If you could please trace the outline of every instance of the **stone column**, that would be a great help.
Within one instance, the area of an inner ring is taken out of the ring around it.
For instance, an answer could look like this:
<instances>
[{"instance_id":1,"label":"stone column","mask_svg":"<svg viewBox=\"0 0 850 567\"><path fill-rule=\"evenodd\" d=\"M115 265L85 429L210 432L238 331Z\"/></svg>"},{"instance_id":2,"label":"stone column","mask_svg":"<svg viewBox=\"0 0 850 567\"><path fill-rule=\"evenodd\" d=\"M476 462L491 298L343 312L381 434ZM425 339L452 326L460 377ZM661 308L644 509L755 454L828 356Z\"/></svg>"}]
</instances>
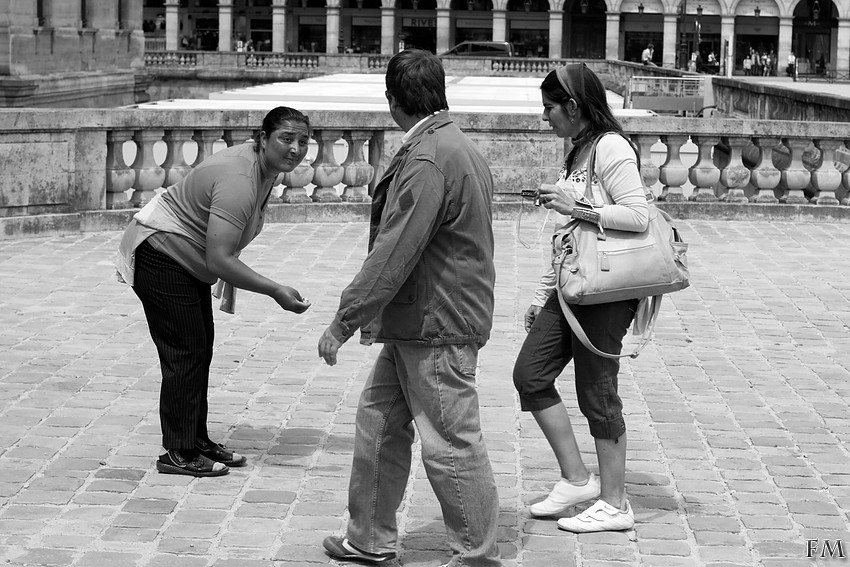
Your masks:
<instances>
[{"instance_id":1,"label":"stone column","mask_svg":"<svg viewBox=\"0 0 850 567\"><path fill-rule=\"evenodd\" d=\"M381 55L392 55L395 51L395 9L392 7L381 7Z\"/></svg>"},{"instance_id":2,"label":"stone column","mask_svg":"<svg viewBox=\"0 0 850 567\"><path fill-rule=\"evenodd\" d=\"M837 205L840 203L835 196L836 190L840 188L842 180L842 173L835 168L834 159L836 150L843 145L841 140L829 139L815 139L814 144L822 153L822 162L820 167L812 172L811 184L818 191L816 201L817 205Z\"/></svg>"},{"instance_id":3,"label":"stone column","mask_svg":"<svg viewBox=\"0 0 850 567\"><path fill-rule=\"evenodd\" d=\"M750 143L750 139L729 136L720 138L729 148L729 163L721 171L720 181L722 185L728 188L725 199L727 203L747 203L748 201L743 189L750 183L751 171L743 164L742 157L742 152L745 146Z\"/></svg>"},{"instance_id":4,"label":"stone column","mask_svg":"<svg viewBox=\"0 0 850 567\"><path fill-rule=\"evenodd\" d=\"M219 34L218 51L223 52L228 52L233 50L232 41L232 20L233 0L219 0Z\"/></svg>"},{"instance_id":5,"label":"stone column","mask_svg":"<svg viewBox=\"0 0 850 567\"><path fill-rule=\"evenodd\" d=\"M686 135L665 135L661 136L661 140L667 147L667 159L660 169L659 179L663 185L662 192L658 199L673 202L680 202L685 200L683 186L689 177L689 170L682 162L680 156L681 147L688 141L688 136Z\"/></svg>"},{"instance_id":6,"label":"stone column","mask_svg":"<svg viewBox=\"0 0 850 567\"><path fill-rule=\"evenodd\" d=\"M721 178L721 170L716 167L713 161L712 151L720 141L720 136L700 136L693 136L693 142L698 146L699 152L698 160L691 169L689 173L689 179L695 188L689 200L703 202L709 202L718 201L715 192L715 186Z\"/></svg>"},{"instance_id":7,"label":"stone column","mask_svg":"<svg viewBox=\"0 0 850 567\"><path fill-rule=\"evenodd\" d=\"M130 200L134 206L141 207L148 203L155 195L155 190L161 187L165 179L165 170L161 167L156 165L153 154L153 145L163 139L164 130L140 130L135 132L133 139L138 147L135 160L131 166L135 173L135 178L132 186L133 190Z\"/></svg>"},{"instance_id":8,"label":"stone column","mask_svg":"<svg viewBox=\"0 0 850 567\"><path fill-rule=\"evenodd\" d=\"M344 179L344 168L336 162L334 154L334 145L337 140L342 137L343 131L339 130L316 130L313 135L318 145L318 150L316 158L312 165L314 170L313 181L315 185L311 198L313 202L339 202L341 198L334 187Z\"/></svg>"},{"instance_id":9,"label":"stone column","mask_svg":"<svg viewBox=\"0 0 850 567\"><path fill-rule=\"evenodd\" d=\"M506 11L502 9L498 10L494 8L492 12L492 21L493 25L492 32L492 41L507 41L507 32Z\"/></svg>"},{"instance_id":10,"label":"stone column","mask_svg":"<svg viewBox=\"0 0 850 567\"><path fill-rule=\"evenodd\" d=\"M44 0L45 28L52 29L52 38L50 46L52 56L43 61L48 66L41 72L72 72L82 70L81 45L79 28L81 11L80 0L70 0L66 1L54 0ZM9 3L5 3L4 11L8 12ZM8 18L5 13L3 18Z\"/></svg>"},{"instance_id":11,"label":"stone column","mask_svg":"<svg viewBox=\"0 0 850 567\"><path fill-rule=\"evenodd\" d=\"M165 46L167 51L176 51L179 47L179 0L165 0L165 6L166 12L165 16L166 20L166 42Z\"/></svg>"},{"instance_id":12,"label":"stone column","mask_svg":"<svg viewBox=\"0 0 850 567\"><path fill-rule=\"evenodd\" d=\"M758 147L760 155L758 163L751 173L750 183L756 188L756 193L753 200L757 203L777 203L778 199L775 194L774 190L778 187L781 180L781 172L773 165L773 151L778 145L781 139L773 137L755 137L752 142Z\"/></svg>"},{"instance_id":13,"label":"stone column","mask_svg":"<svg viewBox=\"0 0 850 567\"><path fill-rule=\"evenodd\" d=\"M779 18L779 31L778 38L776 67L778 76L785 76L785 68L787 64L788 55L790 54L792 45L793 27L793 18L790 16L783 16ZM795 46L798 50L800 48Z\"/></svg>"},{"instance_id":14,"label":"stone column","mask_svg":"<svg viewBox=\"0 0 850 567\"><path fill-rule=\"evenodd\" d=\"M123 155L123 144L133 138L133 130L109 130L106 135L107 147L106 190L106 209L132 208L127 192L132 186L135 179L135 171L126 165Z\"/></svg>"},{"instance_id":15,"label":"stone column","mask_svg":"<svg viewBox=\"0 0 850 567\"><path fill-rule=\"evenodd\" d=\"M164 130L163 140L166 144L166 156L161 166L165 173L165 178L162 186L167 188L177 183L191 171L191 166L186 163L183 151L184 144L191 139L193 132L189 129Z\"/></svg>"},{"instance_id":16,"label":"stone column","mask_svg":"<svg viewBox=\"0 0 850 567\"><path fill-rule=\"evenodd\" d=\"M274 0L274 4L272 8L272 26L273 30L272 43L272 51L278 53L286 51L286 11L285 0Z\"/></svg>"},{"instance_id":17,"label":"stone column","mask_svg":"<svg viewBox=\"0 0 850 567\"><path fill-rule=\"evenodd\" d=\"M620 12L606 12L606 58L610 60L619 60L620 36Z\"/></svg>"},{"instance_id":18,"label":"stone column","mask_svg":"<svg viewBox=\"0 0 850 567\"><path fill-rule=\"evenodd\" d=\"M342 165L344 172L342 182L345 186L341 200L349 202L372 202L368 192L368 185L372 179L375 169L365 160L363 151L364 145L372 136L372 132L356 130L343 132L343 138L348 144L348 154Z\"/></svg>"},{"instance_id":19,"label":"stone column","mask_svg":"<svg viewBox=\"0 0 850 567\"><path fill-rule=\"evenodd\" d=\"M94 5L90 0L87 3L87 18L91 27L98 29L111 30L115 30L118 16L118 3L111 1L101 1Z\"/></svg>"},{"instance_id":20,"label":"stone column","mask_svg":"<svg viewBox=\"0 0 850 567\"><path fill-rule=\"evenodd\" d=\"M806 204L808 201L805 196L804 191L810 184L812 175L810 171L804 166L802 157L809 144L809 138L790 138L783 138L783 142L790 152L791 161L785 168L781 170L781 181L783 189L787 190L787 194L779 200L791 204Z\"/></svg>"},{"instance_id":21,"label":"stone column","mask_svg":"<svg viewBox=\"0 0 850 567\"><path fill-rule=\"evenodd\" d=\"M843 18L838 20L837 39L837 59L835 63L837 73L847 75L850 71L850 19Z\"/></svg>"},{"instance_id":22,"label":"stone column","mask_svg":"<svg viewBox=\"0 0 850 567\"><path fill-rule=\"evenodd\" d=\"M671 68L675 67L676 56L678 45L677 22L677 18L676 14L665 14L663 25L663 55L662 66Z\"/></svg>"},{"instance_id":23,"label":"stone column","mask_svg":"<svg viewBox=\"0 0 850 567\"><path fill-rule=\"evenodd\" d=\"M340 16L340 10L339 6L332 6L328 5L326 8L326 53L336 53L340 52L339 48Z\"/></svg>"},{"instance_id":24,"label":"stone column","mask_svg":"<svg viewBox=\"0 0 850 567\"><path fill-rule=\"evenodd\" d=\"M563 12L559 10L549 10L549 58L561 58L563 55L562 44L563 46Z\"/></svg>"},{"instance_id":25,"label":"stone column","mask_svg":"<svg viewBox=\"0 0 850 567\"><path fill-rule=\"evenodd\" d=\"M437 26L436 35L436 53L443 53L449 49L450 33L450 9L446 8L437 7L436 14L436 22Z\"/></svg>"},{"instance_id":26,"label":"stone column","mask_svg":"<svg viewBox=\"0 0 850 567\"><path fill-rule=\"evenodd\" d=\"M735 44L735 37L734 33L735 29L735 19L734 15L723 15L721 18L721 46L720 61L723 66L727 60L726 43L724 40L728 40L728 44L729 50L734 52ZM731 61L731 64L734 68L734 57L728 60ZM733 74L727 71L726 76L730 76ZM787 43L790 45L790 38Z\"/></svg>"}]
</instances>

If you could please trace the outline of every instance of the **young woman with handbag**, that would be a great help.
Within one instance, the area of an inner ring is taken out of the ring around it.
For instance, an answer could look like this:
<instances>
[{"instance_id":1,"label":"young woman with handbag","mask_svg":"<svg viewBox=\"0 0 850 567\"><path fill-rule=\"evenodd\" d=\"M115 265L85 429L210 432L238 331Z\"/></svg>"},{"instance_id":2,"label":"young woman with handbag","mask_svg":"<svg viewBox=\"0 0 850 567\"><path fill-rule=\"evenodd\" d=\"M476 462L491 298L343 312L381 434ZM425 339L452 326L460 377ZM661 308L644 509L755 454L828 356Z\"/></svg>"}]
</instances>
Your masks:
<instances>
[{"instance_id":1,"label":"young woman with handbag","mask_svg":"<svg viewBox=\"0 0 850 567\"><path fill-rule=\"evenodd\" d=\"M544 274L525 317L526 338L515 363L513 377L523 411L531 412L551 446L560 467L560 478L546 499L529 507L533 516L557 516L581 502L594 501L582 514L558 519L559 528L573 532L592 532L631 529L635 518L625 493L626 431L618 389L619 359L599 356L584 346L566 319L557 294L555 272L553 268ZM567 65L550 72L541 84L543 115L558 137L571 139L573 145L555 185L542 185L538 191L541 205L557 213L556 231L574 219L596 223L604 230L643 232L648 228L649 210L635 152L607 103L605 90L598 77L583 63ZM603 352L620 354L623 338L636 314L638 298L606 303L572 305L571 309L592 344ZM588 471L581 457L569 416L554 383L571 359L575 361L575 384L579 407L589 424L590 433L594 437L600 476ZM587 161L596 140L592 171L587 170ZM591 176L590 190L587 196L587 176Z\"/></svg>"}]
</instances>

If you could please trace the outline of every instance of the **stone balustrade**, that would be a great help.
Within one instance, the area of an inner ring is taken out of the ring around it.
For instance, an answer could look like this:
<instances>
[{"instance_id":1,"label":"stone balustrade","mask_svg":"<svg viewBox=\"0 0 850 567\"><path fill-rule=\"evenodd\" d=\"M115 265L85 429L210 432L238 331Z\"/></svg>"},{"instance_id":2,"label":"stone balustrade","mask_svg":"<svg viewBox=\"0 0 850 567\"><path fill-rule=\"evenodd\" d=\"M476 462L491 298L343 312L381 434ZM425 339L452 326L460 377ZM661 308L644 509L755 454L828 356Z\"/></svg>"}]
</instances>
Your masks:
<instances>
[{"instance_id":1,"label":"stone balustrade","mask_svg":"<svg viewBox=\"0 0 850 567\"><path fill-rule=\"evenodd\" d=\"M197 163L223 145L230 145L250 139L264 117L263 111L208 111L115 109L92 111L43 110L0 112L0 146L4 167L0 172L0 220L5 221L7 235L10 221L34 215L130 209L144 205L157 191L178 181ZM640 150L643 179L659 199L671 203L722 203L755 206L763 204L821 206L850 204L850 135L843 123L728 120L690 118L624 117L622 125ZM387 113L311 111L314 144L307 160L294 171L279 177L276 204L341 203L368 203L369 190L400 146L402 134ZM537 115L456 114L455 121L477 142L492 166L498 209L507 215L522 189L531 189L556 178L564 153L563 144Z\"/></svg>"}]
</instances>

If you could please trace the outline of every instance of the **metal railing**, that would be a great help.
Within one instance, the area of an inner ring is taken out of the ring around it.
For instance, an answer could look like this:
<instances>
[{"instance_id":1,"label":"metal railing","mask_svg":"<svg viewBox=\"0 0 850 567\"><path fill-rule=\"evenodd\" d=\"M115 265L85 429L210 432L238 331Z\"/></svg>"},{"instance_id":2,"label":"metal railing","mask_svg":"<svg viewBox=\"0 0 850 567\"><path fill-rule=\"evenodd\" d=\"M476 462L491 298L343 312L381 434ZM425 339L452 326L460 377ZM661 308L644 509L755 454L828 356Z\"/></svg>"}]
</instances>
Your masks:
<instances>
[{"instance_id":1,"label":"metal railing","mask_svg":"<svg viewBox=\"0 0 850 567\"><path fill-rule=\"evenodd\" d=\"M696 115L698 111L704 107L705 95L705 79L699 76L685 77L631 76L628 82L624 99L624 108L648 109L660 113L670 112Z\"/></svg>"}]
</instances>

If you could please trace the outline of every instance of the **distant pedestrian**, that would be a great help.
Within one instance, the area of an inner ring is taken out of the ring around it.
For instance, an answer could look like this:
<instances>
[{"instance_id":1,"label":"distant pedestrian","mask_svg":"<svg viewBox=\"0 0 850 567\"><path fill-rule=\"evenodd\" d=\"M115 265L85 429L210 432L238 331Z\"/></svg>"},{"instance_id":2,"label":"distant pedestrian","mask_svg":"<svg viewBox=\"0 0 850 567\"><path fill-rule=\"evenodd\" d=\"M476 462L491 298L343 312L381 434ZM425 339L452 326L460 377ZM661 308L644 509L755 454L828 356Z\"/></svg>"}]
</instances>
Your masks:
<instances>
[{"instance_id":1,"label":"distant pedestrian","mask_svg":"<svg viewBox=\"0 0 850 567\"><path fill-rule=\"evenodd\" d=\"M796 56L793 51L788 55L787 61L786 74L790 77L795 81L797 80L797 63Z\"/></svg>"},{"instance_id":2,"label":"distant pedestrian","mask_svg":"<svg viewBox=\"0 0 850 567\"><path fill-rule=\"evenodd\" d=\"M309 119L299 111L279 106L268 113L254 142L232 146L209 156L177 183L153 200L135 215L123 235L117 260L119 279L130 285L143 304L149 330L158 353L162 374L159 407L164 452L155 463L161 473L216 477L228 473L228 466L243 466L247 459L209 438L207 426L207 395L214 340L214 327L210 286L220 279L233 286L270 296L285 310L301 314L311 305L294 289L258 274L239 258L240 253L262 230L266 205L278 174L292 171L305 157L310 137Z\"/></svg>"},{"instance_id":3,"label":"distant pedestrian","mask_svg":"<svg viewBox=\"0 0 850 567\"><path fill-rule=\"evenodd\" d=\"M493 319L495 270L492 213L493 182L488 164L475 144L460 131L448 114L443 65L435 55L421 50L406 50L390 58L386 74L386 93L392 118L405 131L401 147L374 191L368 254L360 271L343 291L335 319L319 340L318 352L328 365L335 365L339 348L361 327L363 340L384 343L360 396L355 422L354 453L348 495L349 520L345 537L328 536L323 543L333 558L380 563L396 558L398 533L396 515L409 479L415 423L426 473L442 510L453 567L496 567L502 565L497 542L499 503L494 477L482 436L475 376L479 349L488 341Z\"/></svg>"},{"instance_id":4,"label":"distant pedestrian","mask_svg":"<svg viewBox=\"0 0 850 567\"><path fill-rule=\"evenodd\" d=\"M653 61L654 53L654 44L650 42L643 51L641 56L641 60L643 65L652 66L657 66Z\"/></svg>"}]
</instances>

